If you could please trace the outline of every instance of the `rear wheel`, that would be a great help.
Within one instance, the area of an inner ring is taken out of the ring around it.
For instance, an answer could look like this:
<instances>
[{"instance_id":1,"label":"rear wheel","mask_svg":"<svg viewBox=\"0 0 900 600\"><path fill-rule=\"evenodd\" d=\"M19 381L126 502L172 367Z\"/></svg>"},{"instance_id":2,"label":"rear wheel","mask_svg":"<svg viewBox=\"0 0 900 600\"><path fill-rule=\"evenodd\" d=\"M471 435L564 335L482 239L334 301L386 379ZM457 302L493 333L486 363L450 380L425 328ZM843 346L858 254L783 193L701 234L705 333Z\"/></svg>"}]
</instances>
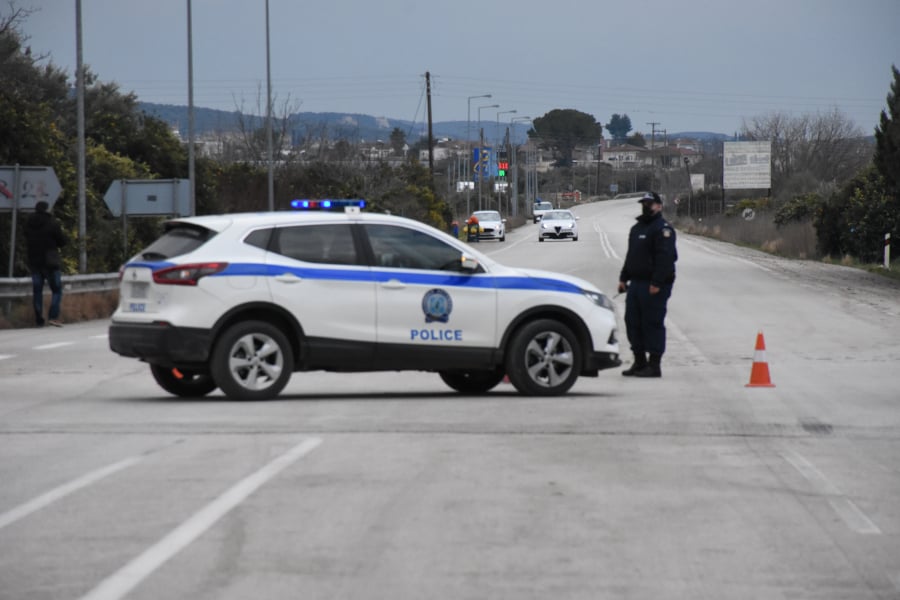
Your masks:
<instances>
[{"instance_id":1,"label":"rear wheel","mask_svg":"<svg viewBox=\"0 0 900 600\"><path fill-rule=\"evenodd\" d=\"M248 321L235 324L225 331L216 343L211 360L211 372L216 383L229 398L245 400L264 400L276 397L288 382L292 371L293 359L292 349L285 334L272 324L261 321Z\"/></svg>"},{"instance_id":2,"label":"rear wheel","mask_svg":"<svg viewBox=\"0 0 900 600\"><path fill-rule=\"evenodd\" d=\"M531 396L551 396L560 395L568 391L575 382L580 372L583 352L578 339L570 329L560 322L548 319L541 319L525 325L513 336L506 357L506 370L511 382L520 393Z\"/></svg>"},{"instance_id":3,"label":"rear wheel","mask_svg":"<svg viewBox=\"0 0 900 600\"><path fill-rule=\"evenodd\" d=\"M151 364L150 368L155 381L167 392L180 397L202 397L215 390L217 386L211 375L204 371L180 369Z\"/></svg>"},{"instance_id":4,"label":"rear wheel","mask_svg":"<svg viewBox=\"0 0 900 600\"><path fill-rule=\"evenodd\" d=\"M505 373L501 367L496 369L485 371L443 371L439 372L440 377L448 386L457 391L462 393L477 394L485 393L495 387L503 378Z\"/></svg>"}]
</instances>

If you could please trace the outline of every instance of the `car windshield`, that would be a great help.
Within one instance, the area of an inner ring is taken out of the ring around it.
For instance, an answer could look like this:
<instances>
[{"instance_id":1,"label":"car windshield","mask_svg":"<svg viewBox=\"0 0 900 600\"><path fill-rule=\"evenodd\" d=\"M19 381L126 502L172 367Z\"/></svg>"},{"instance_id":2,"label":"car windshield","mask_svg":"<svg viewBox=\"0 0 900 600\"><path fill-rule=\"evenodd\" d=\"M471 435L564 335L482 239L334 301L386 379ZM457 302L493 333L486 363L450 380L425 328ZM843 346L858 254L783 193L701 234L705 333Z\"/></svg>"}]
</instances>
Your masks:
<instances>
[{"instance_id":1,"label":"car windshield","mask_svg":"<svg viewBox=\"0 0 900 600\"><path fill-rule=\"evenodd\" d=\"M500 213L496 211L480 211L473 213L478 219L480 221L500 221L501 219Z\"/></svg>"},{"instance_id":2,"label":"car windshield","mask_svg":"<svg viewBox=\"0 0 900 600\"><path fill-rule=\"evenodd\" d=\"M545 214L543 218L546 220L570 220L574 219L572 213L568 211L552 211Z\"/></svg>"},{"instance_id":3,"label":"car windshield","mask_svg":"<svg viewBox=\"0 0 900 600\"><path fill-rule=\"evenodd\" d=\"M539 210L547 210L552 209L552 204L548 202L541 202L536 204L535 208Z\"/></svg>"}]
</instances>

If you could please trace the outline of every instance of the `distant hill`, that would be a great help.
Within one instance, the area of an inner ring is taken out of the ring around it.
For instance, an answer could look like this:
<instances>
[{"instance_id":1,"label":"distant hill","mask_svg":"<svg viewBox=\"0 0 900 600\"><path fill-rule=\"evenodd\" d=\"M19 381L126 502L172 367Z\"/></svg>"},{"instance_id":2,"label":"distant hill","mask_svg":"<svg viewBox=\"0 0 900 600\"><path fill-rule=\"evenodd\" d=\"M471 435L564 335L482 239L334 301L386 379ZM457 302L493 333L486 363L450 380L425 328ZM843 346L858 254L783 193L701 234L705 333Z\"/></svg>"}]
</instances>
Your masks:
<instances>
[{"instance_id":1,"label":"distant hill","mask_svg":"<svg viewBox=\"0 0 900 600\"><path fill-rule=\"evenodd\" d=\"M325 134L331 140L344 139L351 141L374 142L378 140L388 142L391 133L395 127L405 132L408 143L414 143L427 134L427 123L410 121L360 114L328 112L301 112L290 115L294 141L307 137L321 138ZM194 107L194 121L196 135L239 131L239 112ZM170 124L186 136L188 129L188 106L139 102L139 109ZM474 140L479 135L477 122L453 121L439 121L432 124L432 134L437 139L445 138L465 140L468 125L470 135ZM669 133L669 138L691 138L705 141L733 139L731 135L708 132ZM499 135L504 135L508 123L500 123L501 131L496 133L496 121L482 121L485 139L491 142ZM514 140L520 143L525 141L530 124L513 123L511 133ZM263 125L263 118L244 115L245 120L259 128Z\"/></svg>"}]
</instances>

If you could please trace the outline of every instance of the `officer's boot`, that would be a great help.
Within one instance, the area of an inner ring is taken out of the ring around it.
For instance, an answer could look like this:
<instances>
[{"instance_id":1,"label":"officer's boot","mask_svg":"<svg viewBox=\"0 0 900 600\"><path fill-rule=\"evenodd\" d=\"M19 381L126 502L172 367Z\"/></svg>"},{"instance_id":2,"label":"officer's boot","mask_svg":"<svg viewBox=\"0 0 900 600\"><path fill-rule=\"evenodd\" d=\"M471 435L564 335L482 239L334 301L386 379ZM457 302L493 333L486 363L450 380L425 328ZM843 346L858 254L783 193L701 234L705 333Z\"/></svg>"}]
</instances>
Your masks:
<instances>
[{"instance_id":1,"label":"officer's boot","mask_svg":"<svg viewBox=\"0 0 900 600\"><path fill-rule=\"evenodd\" d=\"M646 353L642 352L634 352L634 362L630 367L622 372L622 376L634 376L641 370L646 368L648 364L647 360Z\"/></svg>"},{"instance_id":2,"label":"officer's boot","mask_svg":"<svg viewBox=\"0 0 900 600\"><path fill-rule=\"evenodd\" d=\"M651 378L657 378L661 377L661 354L649 354L649 361L645 367L634 373L634 377Z\"/></svg>"}]
</instances>

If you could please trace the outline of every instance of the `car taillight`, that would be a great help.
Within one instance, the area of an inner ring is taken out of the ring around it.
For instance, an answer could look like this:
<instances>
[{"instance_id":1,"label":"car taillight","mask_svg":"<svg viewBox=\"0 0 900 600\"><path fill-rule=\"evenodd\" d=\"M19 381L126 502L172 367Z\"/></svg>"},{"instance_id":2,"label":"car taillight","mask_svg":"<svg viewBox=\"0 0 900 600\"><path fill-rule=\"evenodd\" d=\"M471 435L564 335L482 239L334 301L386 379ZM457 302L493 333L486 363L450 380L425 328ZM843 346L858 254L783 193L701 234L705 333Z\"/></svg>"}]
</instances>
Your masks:
<instances>
[{"instance_id":1,"label":"car taillight","mask_svg":"<svg viewBox=\"0 0 900 600\"><path fill-rule=\"evenodd\" d=\"M195 286L200 278L223 271L229 264L221 261L216 263L204 263L180 265L161 269L153 272L153 281L158 284L167 285L184 285Z\"/></svg>"}]
</instances>

